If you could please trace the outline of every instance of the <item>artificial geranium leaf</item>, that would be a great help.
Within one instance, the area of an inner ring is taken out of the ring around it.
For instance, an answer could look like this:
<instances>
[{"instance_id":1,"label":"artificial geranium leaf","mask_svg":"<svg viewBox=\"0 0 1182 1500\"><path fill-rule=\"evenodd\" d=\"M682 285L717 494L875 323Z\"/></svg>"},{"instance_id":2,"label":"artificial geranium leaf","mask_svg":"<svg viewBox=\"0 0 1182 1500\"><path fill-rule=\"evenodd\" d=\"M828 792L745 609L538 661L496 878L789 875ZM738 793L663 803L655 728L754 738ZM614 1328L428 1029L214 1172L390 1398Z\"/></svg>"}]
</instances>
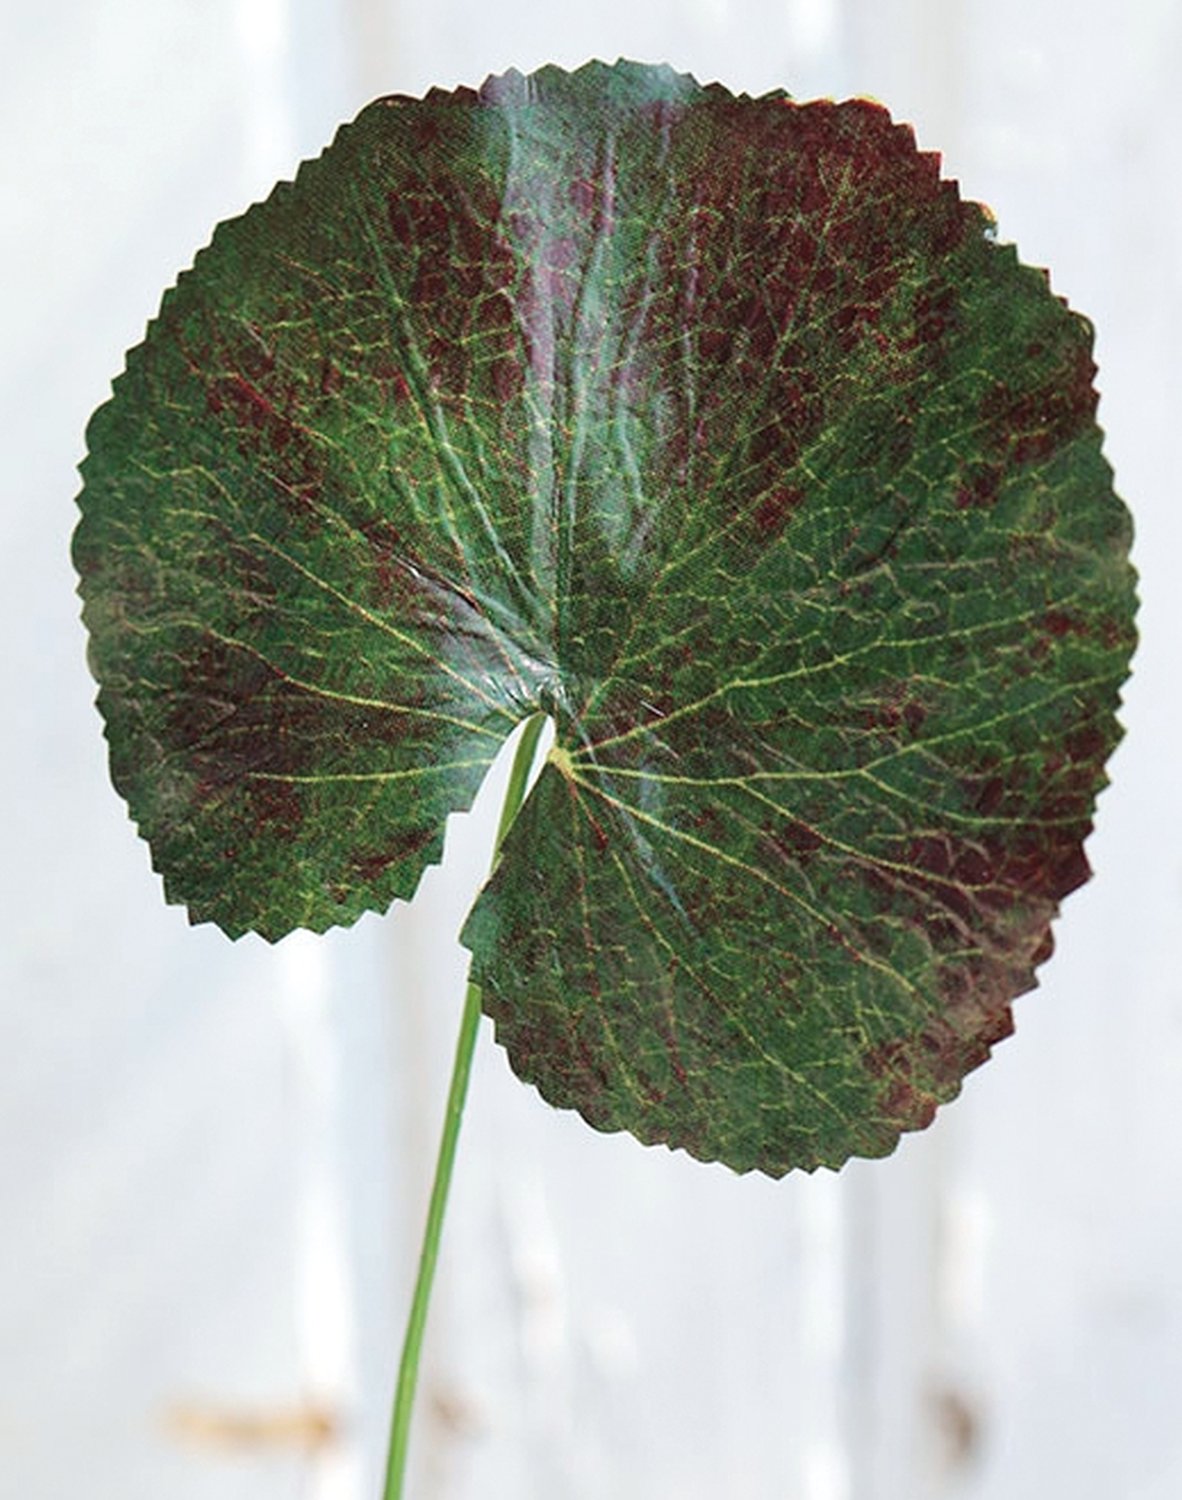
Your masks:
<instances>
[{"instance_id":1,"label":"artificial geranium leaf","mask_svg":"<svg viewBox=\"0 0 1182 1500\"><path fill-rule=\"evenodd\" d=\"M770 1174L883 1152L929 1116L1010 1027L1010 999L1033 984L1059 900L1088 874L1082 853L1133 642L1129 523L1099 449L1089 327L993 237L990 221L877 105L738 98L662 69L623 64L491 79L480 91L379 100L265 203L223 227L173 291L92 427L76 549L115 775L174 898L233 933L327 927L409 893L512 724L541 708L555 717L556 745L464 930L485 1002L518 1073L595 1124Z\"/></svg>"}]
</instances>

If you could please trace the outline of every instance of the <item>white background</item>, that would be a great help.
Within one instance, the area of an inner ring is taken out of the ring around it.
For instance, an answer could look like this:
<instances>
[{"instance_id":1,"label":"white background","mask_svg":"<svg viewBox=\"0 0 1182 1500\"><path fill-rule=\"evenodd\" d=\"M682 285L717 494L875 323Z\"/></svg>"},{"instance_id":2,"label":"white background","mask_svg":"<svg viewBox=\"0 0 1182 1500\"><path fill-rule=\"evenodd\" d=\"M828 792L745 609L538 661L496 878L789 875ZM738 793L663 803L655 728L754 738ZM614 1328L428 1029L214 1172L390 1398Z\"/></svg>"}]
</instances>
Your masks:
<instances>
[{"instance_id":1,"label":"white background","mask_svg":"<svg viewBox=\"0 0 1182 1500\"><path fill-rule=\"evenodd\" d=\"M667 62L742 90L881 97L998 217L1001 231L1096 323L1106 449L1137 518L1143 640L1090 856L1098 877L1070 900L1041 989L1018 1002L1018 1030L925 1136L909 1138L891 1160L770 1184L594 1132L539 1103L484 1036L464 1136L416 1431L412 1496L426 1500L1169 1500L1182 1494L1182 793L1179 788L1182 531L1176 475L1182 333L1182 9L1163 0L602 0L594 8L521 0L54 0L16 7L0 12L0 414L0 1404L0 1491L34 1500L377 1500L390 1389L462 985L463 957L452 939L480 873L478 836L427 879L419 903L331 939L231 943L163 905L158 882L107 777L67 554L84 425L167 286L219 221L262 196L375 93L479 82L488 71L620 56Z\"/></svg>"}]
</instances>

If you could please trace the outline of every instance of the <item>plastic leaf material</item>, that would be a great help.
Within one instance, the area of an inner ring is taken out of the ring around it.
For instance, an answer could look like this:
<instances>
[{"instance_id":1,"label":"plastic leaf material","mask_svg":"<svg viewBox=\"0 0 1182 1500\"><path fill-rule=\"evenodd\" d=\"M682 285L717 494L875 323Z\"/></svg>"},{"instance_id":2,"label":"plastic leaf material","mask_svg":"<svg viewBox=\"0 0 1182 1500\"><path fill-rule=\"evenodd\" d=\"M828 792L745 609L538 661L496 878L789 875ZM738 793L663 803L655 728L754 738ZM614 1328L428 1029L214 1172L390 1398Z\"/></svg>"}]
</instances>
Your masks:
<instances>
[{"instance_id":1,"label":"plastic leaf material","mask_svg":"<svg viewBox=\"0 0 1182 1500\"><path fill-rule=\"evenodd\" d=\"M464 930L486 1007L519 1075L594 1124L768 1174L889 1151L901 1131L921 1126L1010 1028L1010 999L1033 986L1059 900L1088 876L1083 850L1134 639L1129 517L1113 492L1095 420L1090 330L1013 251L879 105L739 98L666 70L625 64L490 79L480 91L378 100L263 204L221 227L173 291L91 426L76 549L113 769L173 898L232 934L330 927L410 893L513 724L541 708L556 720L557 743Z\"/></svg>"}]
</instances>

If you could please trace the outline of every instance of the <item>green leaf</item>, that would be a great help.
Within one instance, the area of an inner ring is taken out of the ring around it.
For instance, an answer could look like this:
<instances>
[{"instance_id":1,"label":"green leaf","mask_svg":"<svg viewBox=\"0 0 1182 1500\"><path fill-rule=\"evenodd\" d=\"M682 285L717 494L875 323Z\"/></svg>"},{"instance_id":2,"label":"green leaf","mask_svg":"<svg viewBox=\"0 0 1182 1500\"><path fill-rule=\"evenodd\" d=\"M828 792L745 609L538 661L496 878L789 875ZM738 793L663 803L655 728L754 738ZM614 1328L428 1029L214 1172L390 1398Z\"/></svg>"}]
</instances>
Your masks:
<instances>
[{"instance_id":1,"label":"green leaf","mask_svg":"<svg viewBox=\"0 0 1182 1500\"><path fill-rule=\"evenodd\" d=\"M556 746L464 931L487 1010L519 1074L592 1123L770 1174L889 1151L902 1130L920 1127L1010 1028L1010 999L1032 986L1059 900L1088 875L1083 850L1134 639L1129 516L1114 495L1095 420L1090 328L1028 267L878 105L738 98L665 69L622 64L490 79L480 91L378 100L264 204L223 226L173 291L92 426L76 551L116 783L151 845L169 896L232 933L322 929L409 894L512 725L540 707L556 719Z\"/></svg>"}]
</instances>

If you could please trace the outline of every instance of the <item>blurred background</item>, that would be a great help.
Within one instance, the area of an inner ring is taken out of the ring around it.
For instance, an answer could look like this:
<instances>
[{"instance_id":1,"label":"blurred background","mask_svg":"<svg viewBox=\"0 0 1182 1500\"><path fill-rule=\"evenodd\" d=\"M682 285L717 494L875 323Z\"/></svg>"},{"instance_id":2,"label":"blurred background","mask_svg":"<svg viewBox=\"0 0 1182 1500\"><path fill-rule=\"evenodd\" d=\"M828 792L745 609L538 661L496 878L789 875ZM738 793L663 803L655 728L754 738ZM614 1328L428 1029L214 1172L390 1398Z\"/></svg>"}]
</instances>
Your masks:
<instances>
[{"instance_id":1,"label":"blurred background","mask_svg":"<svg viewBox=\"0 0 1182 1500\"><path fill-rule=\"evenodd\" d=\"M1182 8L1155 0L600 0L596 7L529 0L8 0L0 14L0 373L4 435L0 468L0 1489L31 1500L378 1500L392 1383L461 998L464 957L453 938L487 859L490 812L452 824L445 869L430 873L415 904L325 940L228 941L169 907L107 775L67 553L85 423L170 283L219 221L257 200L375 94L478 82L491 71L623 56L670 64L754 93L782 84L799 98L872 94L905 120L1065 297L1095 320L1107 452L1137 519L1143 639L1090 855L1097 879L1070 899L1041 988L1017 1003L1018 1030L931 1129L885 1161L773 1184L595 1132L539 1102L484 1035L465 1127L416 1423L411 1496L422 1500L1175 1500L1182 1489L1182 792L1179 787L1182 528L1176 479L1182 328Z\"/></svg>"}]
</instances>

